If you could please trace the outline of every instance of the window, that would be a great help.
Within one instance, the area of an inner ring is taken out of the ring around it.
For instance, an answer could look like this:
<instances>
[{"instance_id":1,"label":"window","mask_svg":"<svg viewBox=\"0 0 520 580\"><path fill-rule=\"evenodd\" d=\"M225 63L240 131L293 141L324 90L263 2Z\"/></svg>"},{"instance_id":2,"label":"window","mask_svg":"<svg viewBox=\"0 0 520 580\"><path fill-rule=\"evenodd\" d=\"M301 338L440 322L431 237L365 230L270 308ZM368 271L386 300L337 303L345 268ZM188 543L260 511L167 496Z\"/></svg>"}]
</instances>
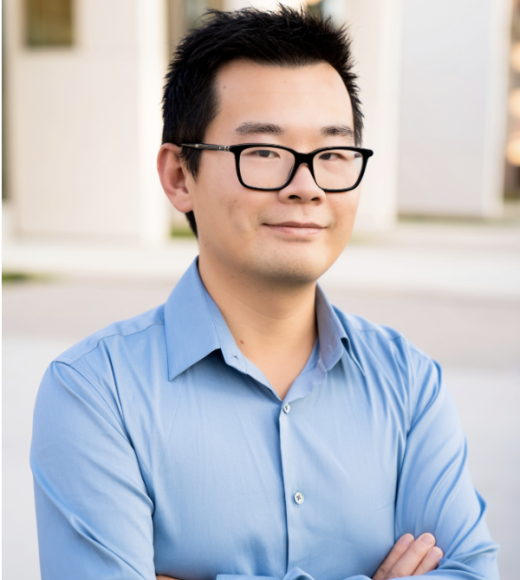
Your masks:
<instances>
[{"instance_id":1,"label":"window","mask_svg":"<svg viewBox=\"0 0 520 580\"><path fill-rule=\"evenodd\" d=\"M71 46L73 43L72 0L25 0L26 36L26 45L30 47L40 47Z\"/></svg>"}]
</instances>

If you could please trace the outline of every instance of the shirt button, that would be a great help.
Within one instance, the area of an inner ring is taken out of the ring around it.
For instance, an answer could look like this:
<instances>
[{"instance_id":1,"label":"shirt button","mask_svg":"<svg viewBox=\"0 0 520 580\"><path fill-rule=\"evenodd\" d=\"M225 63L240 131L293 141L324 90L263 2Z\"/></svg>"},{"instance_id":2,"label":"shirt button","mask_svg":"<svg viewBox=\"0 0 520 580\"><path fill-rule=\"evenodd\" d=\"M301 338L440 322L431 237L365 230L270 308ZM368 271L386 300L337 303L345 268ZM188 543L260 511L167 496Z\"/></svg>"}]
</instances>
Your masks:
<instances>
[{"instance_id":1,"label":"shirt button","mask_svg":"<svg viewBox=\"0 0 520 580\"><path fill-rule=\"evenodd\" d=\"M290 408L291 408L289 403L285 404L287 405L284 405L283 409L284 413L288 414L290 412Z\"/></svg>"},{"instance_id":2,"label":"shirt button","mask_svg":"<svg viewBox=\"0 0 520 580\"><path fill-rule=\"evenodd\" d=\"M296 492L294 496L294 499L297 504L300 505L304 502L304 495L300 492Z\"/></svg>"}]
</instances>

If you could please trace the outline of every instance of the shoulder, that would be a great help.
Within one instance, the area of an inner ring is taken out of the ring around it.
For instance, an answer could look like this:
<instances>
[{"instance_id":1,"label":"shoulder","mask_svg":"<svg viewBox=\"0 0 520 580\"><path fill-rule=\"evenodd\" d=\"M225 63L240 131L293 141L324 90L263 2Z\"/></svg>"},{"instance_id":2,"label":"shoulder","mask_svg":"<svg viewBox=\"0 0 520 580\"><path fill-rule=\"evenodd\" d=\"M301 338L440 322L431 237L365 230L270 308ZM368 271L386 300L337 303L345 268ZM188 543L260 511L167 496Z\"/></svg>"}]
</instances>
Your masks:
<instances>
[{"instance_id":1,"label":"shoulder","mask_svg":"<svg viewBox=\"0 0 520 580\"><path fill-rule=\"evenodd\" d=\"M350 347L363 368L366 375L379 382L384 380L389 388L402 390L414 399L429 385L428 390L441 383L441 371L439 365L426 353L407 339L404 335L395 329L384 325L376 324L360 316L345 313L334 307L335 312L349 339Z\"/></svg>"},{"instance_id":2,"label":"shoulder","mask_svg":"<svg viewBox=\"0 0 520 580\"><path fill-rule=\"evenodd\" d=\"M166 366L163 306L160 306L138 316L114 323L94 333L70 348L54 359L48 367L40 385L35 410L35 422L37 416L47 417L55 412L51 411L61 405L71 413L80 406L83 410L90 408L108 421L115 420L122 429L124 401L146 396L146 387L153 383L149 376Z\"/></svg>"},{"instance_id":3,"label":"shoulder","mask_svg":"<svg viewBox=\"0 0 520 580\"><path fill-rule=\"evenodd\" d=\"M129 347L139 339L139 343L153 341L153 336L158 330L160 335L164 334L163 330L164 324L164 304L140 315L121 321L116 322L90 335L62 353L52 362L61 363L73 366L83 359L95 356L101 351L110 354L111 347L117 345L119 348L122 344Z\"/></svg>"},{"instance_id":4,"label":"shoulder","mask_svg":"<svg viewBox=\"0 0 520 580\"><path fill-rule=\"evenodd\" d=\"M360 316L346 313L335 307L333 307L336 314L351 341L360 347L375 351L383 350L393 352L397 355L421 358L430 358L426 353L412 343L401 333L397 330L391 327L374 323Z\"/></svg>"},{"instance_id":5,"label":"shoulder","mask_svg":"<svg viewBox=\"0 0 520 580\"><path fill-rule=\"evenodd\" d=\"M349 339L349 346L362 368L365 375L367 388L373 389L388 403L393 402L408 430L423 414L425 410L438 407L437 403L444 401L450 396L443 385L441 368L431 357L404 337L402 333L390 327L373 323L362 317L345 313L334 307L335 312Z\"/></svg>"}]
</instances>

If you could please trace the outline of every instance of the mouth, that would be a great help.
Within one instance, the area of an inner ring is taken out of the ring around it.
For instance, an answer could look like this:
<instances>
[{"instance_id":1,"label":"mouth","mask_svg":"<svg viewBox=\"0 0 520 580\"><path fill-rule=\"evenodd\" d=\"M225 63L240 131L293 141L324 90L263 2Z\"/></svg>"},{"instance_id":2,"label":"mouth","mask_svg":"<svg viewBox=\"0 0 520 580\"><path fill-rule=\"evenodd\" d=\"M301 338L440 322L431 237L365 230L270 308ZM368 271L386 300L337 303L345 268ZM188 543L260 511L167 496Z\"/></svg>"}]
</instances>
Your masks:
<instances>
[{"instance_id":1,"label":"mouth","mask_svg":"<svg viewBox=\"0 0 520 580\"><path fill-rule=\"evenodd\" d=\"M311 222L301 222L288 221L272 224L269 223L263 224L271 230L282 234L299 237L317 235L326 228L324 226Z\"/></svg>"}]
</instances>

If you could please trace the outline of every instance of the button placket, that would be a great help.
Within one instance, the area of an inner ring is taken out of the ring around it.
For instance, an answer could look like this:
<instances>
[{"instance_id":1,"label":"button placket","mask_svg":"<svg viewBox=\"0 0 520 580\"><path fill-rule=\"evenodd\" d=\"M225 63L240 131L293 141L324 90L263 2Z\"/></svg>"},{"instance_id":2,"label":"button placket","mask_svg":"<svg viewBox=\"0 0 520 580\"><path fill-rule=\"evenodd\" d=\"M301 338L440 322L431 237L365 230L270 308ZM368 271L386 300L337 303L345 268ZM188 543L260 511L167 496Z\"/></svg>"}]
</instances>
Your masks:
<instances>
[{"instance_id":1,"label":"button placket","mask_svg":"<svg viewBox=\"0 0 520 580\"><path fill-rule=\"evenodd\" d=\"M287 528L288 552L288 566L296 567L296 562L301 560L301 552L307 550L300 531L309 517L309 508L313 507L304 500L309 499L304 496L307 491L306 477L302 470L300 458L303 443L299 434L298 424L303 420L299 417L300 401L294 400L290 402L283 401L278 409L282 469Z\"/></svg>"}]
</instances>

